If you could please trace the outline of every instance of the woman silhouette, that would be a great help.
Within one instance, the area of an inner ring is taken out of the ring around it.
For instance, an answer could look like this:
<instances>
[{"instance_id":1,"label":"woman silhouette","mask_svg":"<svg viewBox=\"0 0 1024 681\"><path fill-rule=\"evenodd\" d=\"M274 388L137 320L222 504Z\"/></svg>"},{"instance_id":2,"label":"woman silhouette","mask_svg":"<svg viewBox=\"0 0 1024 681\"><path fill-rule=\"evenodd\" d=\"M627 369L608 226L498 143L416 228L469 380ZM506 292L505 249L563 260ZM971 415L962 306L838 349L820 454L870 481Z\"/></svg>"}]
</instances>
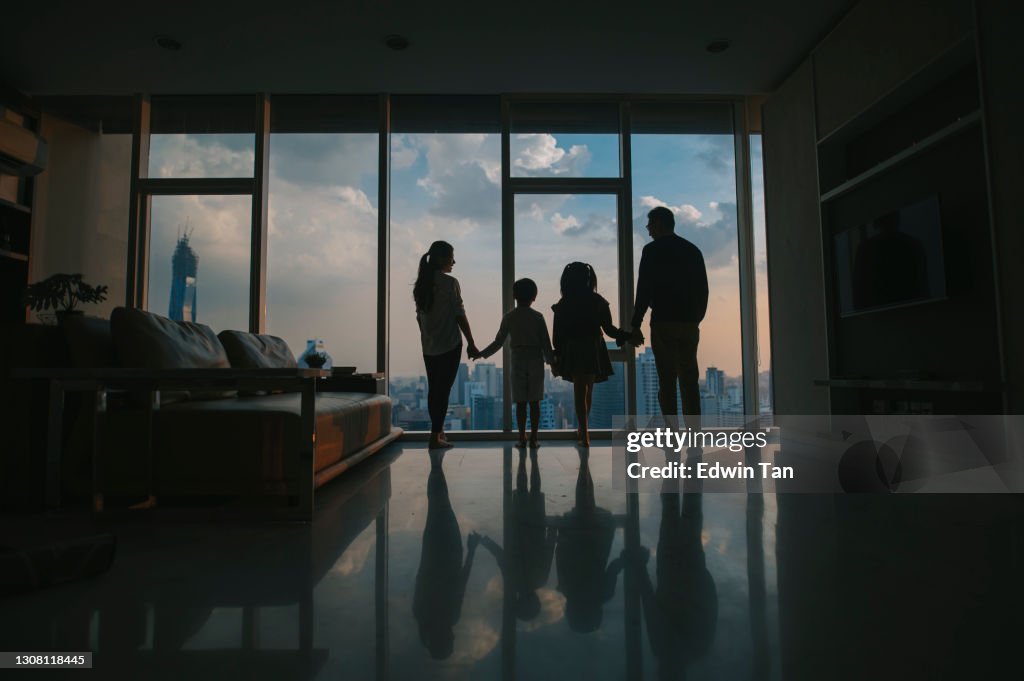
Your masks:
<instances>
[{"instance_id":1,"label":"woman silhouette","mask_svg":"<svg viewBox=\"0 0 1024 681\"><path fill-rule=\"evenodd\" d=\"M462 353L462 333L466 338L470 357L479 354L474 342L465 310L458 281L450 275L455 262L453 245L443 241L435 241L421 258L413 293L428 383L428 410L431 421L431 433L428 449L451 447L444 435L444 420L447 412L449 395L455 379Z\"/></svg>"}]
</instances>

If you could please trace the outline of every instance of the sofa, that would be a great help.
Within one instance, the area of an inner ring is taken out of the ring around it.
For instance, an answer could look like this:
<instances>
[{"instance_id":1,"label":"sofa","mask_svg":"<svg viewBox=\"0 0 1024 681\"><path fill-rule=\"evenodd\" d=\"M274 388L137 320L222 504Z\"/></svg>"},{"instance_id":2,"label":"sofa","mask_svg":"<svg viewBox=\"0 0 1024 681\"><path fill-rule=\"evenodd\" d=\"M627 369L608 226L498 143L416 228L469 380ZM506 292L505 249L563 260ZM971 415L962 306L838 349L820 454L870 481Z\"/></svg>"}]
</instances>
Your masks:
<instances>
[{"instance_id":1,"label":"sofa","mask_svg":"<svg viewBox=\"0 0 1024 681\"><path fill-rule=\"evenodd\" d=\"M74 316L58 327L27 326L18 332L29 340L12 353L19 359L8 378L7 396L32 391L36 413L43 393L49 414L46 430L50 487L59 484L62 498L90 496L96 509L113 500L157 502L162 499L232 498L280 509L288 517L310 518L313 510L313 491L402 435L391 423L391 400L384 395L342 390L346 382L327 371L298 369L293 352L281 338L230 330L216 334L206 325L171 320L137 309L116 307L109 320ZM14 467L38 482L41 447L39 437L31 438L24 454L33 460ZM39 382L60 386L65 410L54 413L55 399ZM25 415L34 419L33 429L40 429L39 413ZM43 357L34 357L29 345L46 351ZM59 466L59 483L54 480L53 466Z\"/></svg>"}]
</instances>

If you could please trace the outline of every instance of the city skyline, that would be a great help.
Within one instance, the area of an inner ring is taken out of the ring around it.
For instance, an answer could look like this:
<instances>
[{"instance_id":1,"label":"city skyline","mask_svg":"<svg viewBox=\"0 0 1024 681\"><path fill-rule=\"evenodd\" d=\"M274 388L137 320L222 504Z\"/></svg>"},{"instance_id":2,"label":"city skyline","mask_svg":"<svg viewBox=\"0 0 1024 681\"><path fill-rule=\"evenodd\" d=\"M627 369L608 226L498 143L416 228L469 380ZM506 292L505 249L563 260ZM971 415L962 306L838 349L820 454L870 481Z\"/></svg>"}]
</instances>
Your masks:
<instances>
[{"instance_id":1,"label":"city skyline","mask_svg":"<svg viewBox=\"0 0 1024 681\"><path fill-rule=\"evenodd\" d=\"M503 430L503 375L494 362L485 361L472 364L461 362L450 395L445 430ZM708 427L728 427L744 425L746 413L743 403L742 376L730 375L714 366L706 367L699 381L703 426ZM394 406L392 423L412 431L430 429L426 409L427 382L425 375L391 377L389 387ZM576 428L572 385L553 376L545 365L544 395L541 404L541 430ZM625 416L625 377L620 369L605 382L597 383L589 422L593 428L612 428L614 416ZM655 416L661 413L657 393L658 385L652 350L648 347L637 356L637 416ZM771 370L762 372L756 407L758 415L767 417L773 414L770 388ZM677 390L677 411L682 415L682 402ZM516 407L513 403L512 408L514 427Z\"/></svg>"}]
</instances>

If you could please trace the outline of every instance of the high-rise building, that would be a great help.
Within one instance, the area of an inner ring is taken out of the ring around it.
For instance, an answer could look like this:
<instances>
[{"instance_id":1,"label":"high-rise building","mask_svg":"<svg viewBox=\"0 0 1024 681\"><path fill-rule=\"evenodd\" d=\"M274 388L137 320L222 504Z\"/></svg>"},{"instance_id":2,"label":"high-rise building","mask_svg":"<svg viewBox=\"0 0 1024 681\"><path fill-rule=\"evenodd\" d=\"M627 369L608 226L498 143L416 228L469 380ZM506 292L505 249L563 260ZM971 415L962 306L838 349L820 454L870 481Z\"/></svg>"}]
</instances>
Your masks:
<instances>
[{"instance_id":1,"label":"high-rise building","mask_svg":"<svg viewBox=\"0 0 1024 681\"><path fill-rule=\"evenodd\" d=\"M721 425L721 409L719 397L706 391L703 391L700 398L702 415L701 422L704 427L717 427Z\"/></svg>"},{"instance_id":2,"label":"high-rise building","mask_svg":"<svg viewBox=\"0 0 1024 681\"><path fill-rule=\"evenodd\" d=\"M500 371L494 363L477 363L474 370L474 382L483 383L486 387L486 395L490 397L497 397L501 395L501 384L499 379Z\"/></svg>"},{"instance_id":3,"label":"high-rise building","mask_svg":"<svg viewBox=\"0 0 1024 681\"><path fill-rule=\"evenodd\" d=\"M465 403L468 407L472 405L472 401L475 396L487 396L487 389L485 383L474 381L470 381L464 385L463 390Z\"/></svg>"},{"instance_id":4,"label":"high-rise building","mask_svg":"<svg viewBox=\"0 0 1024 681\"><path fill-rule=\"evenodd\" d=\"M469 372L468 367L465 363L460 363L449 397L449 404L455 404L466 405L468 401L465 391L465 386L468 381Z\"/></svg>"},{"instance_id":5,"label":"high-rise building","mask_svg":"<svg viewBox=\"0 0 1024 681\"><path fill-rule=\"evenodd\" d=\"M549 397L544 397L539 404L540 408L539 429L552 429L559 427L556 423L556 416L555 407L552 401ZM513 427L517 428L517 404L512 404L512 419ZM529 420L527 420L527 427L530 427Z\"/></svg>"},{"instance_id":6,"label":"high-rise building","mask_svg":"<svg viewBox=\"0 0 1024 681\"><path fill-rule=\"evenodd\" d=\"M660 403L658 399L659 383L653 352L648 345L636 360L637 384L637 415L653 416L661 414ZM682 414L682 402L680 390L676 387L677 414Z\"/></svg>"},{"instance_id":7,"label":"high-rise building","mask_svg":"<svg viewBox=\"0 0 1024 681\"><path fill-rule=\"evenodd\" d=\"M198 257L189 244L189 234L185 233L179 238L172 256L172 276L171 280L168 318L177 321L197 321L197 279Z\"/></svg>"},{"instance_id":8,"label":"high-rise building","mask_svg":"<svg viewBox=\"0 0 1024 681\"><path fill-rule=\"evenodd\" d=\"M472 430L493 430L502 428L502 419L501 408L502 402L493 397L479 394L472 397L471 416Z\"/></svg>"},{"instance_id":9,"label":"high-rise building","mask_svg":"<svg viewBox=\"0 0 1024 681\"><path fill-rule=\"evenodd\" d=\"M705 382L705 391L718 397L725 397L725 376L723 371L715 367L709 367L706 369Z\"/></svg>"},{"instance_id":10,"label":"high-rise building","mask_svg":"<svg viewBox=\"0 0 1024 681\"><path fill-rule=\"evenodd\" d=\"M589 428L612 428L614 415L624 416L626 412L625 407L625 384L624 369L620 366L616 372L603 382L595 384L589 423ZM614 343L608 343L609 349L614 349Z\"/></svg>"}]
</instances>

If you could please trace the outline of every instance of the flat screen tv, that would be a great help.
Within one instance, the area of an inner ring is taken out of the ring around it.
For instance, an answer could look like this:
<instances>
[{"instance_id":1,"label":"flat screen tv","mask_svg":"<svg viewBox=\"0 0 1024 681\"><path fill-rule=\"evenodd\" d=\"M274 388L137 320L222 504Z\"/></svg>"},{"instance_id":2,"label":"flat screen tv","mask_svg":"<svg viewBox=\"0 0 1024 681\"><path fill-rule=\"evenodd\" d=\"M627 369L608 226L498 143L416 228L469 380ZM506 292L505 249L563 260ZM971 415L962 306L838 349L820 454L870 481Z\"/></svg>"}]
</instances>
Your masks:
<instances>
[{"instance_id":1,"label":"flat screen tv","mask_svg":"<svg viewBox=\"0 0 1024 681\"><path fill-rule=\"evenodd\" d=\"M864 312L946 298L946 283L943 250L940 201L936 194L877 217L871 221L837 232L834 237L833 252L840 315L846 317Z\"/></svg>"}]
</instances>

